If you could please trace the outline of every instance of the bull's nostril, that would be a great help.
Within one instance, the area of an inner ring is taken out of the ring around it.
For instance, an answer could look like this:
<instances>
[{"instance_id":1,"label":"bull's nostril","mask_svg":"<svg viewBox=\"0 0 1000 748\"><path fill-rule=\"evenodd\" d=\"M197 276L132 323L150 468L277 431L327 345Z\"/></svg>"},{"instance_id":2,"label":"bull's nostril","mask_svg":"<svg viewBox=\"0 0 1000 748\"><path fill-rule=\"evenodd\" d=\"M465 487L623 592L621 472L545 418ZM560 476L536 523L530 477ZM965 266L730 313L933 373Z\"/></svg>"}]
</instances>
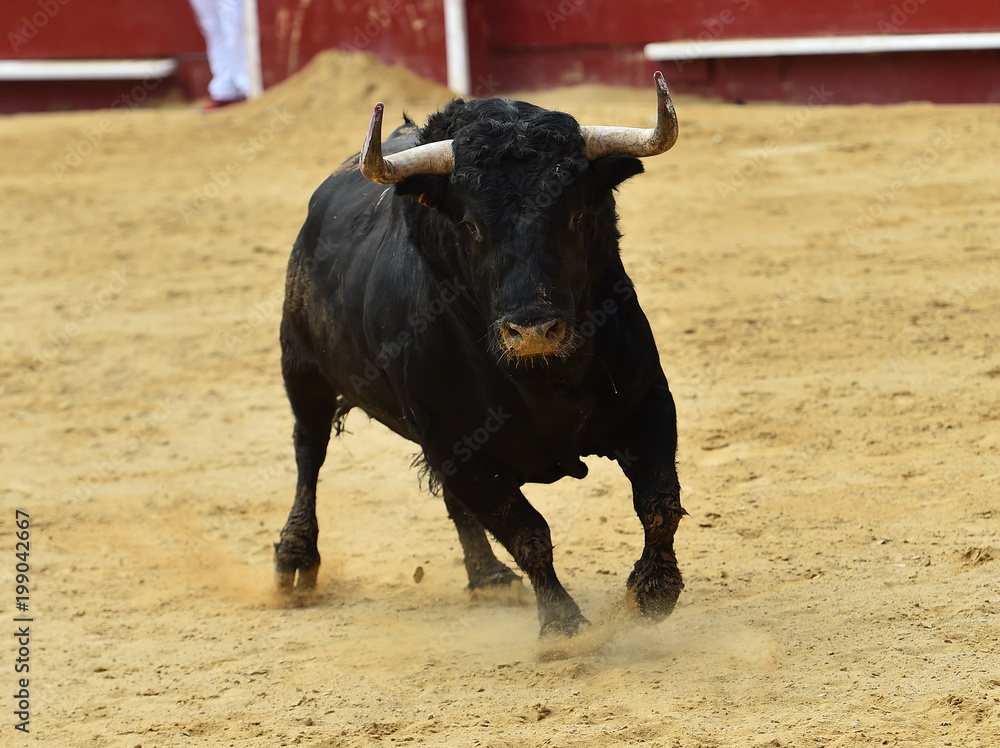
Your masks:
<instances>
[{"instance_id":1,"label":"bull's nostril","mask_svg":"<svg viewBox=\"0 0 1000 748\"><path fill-rule=\"evenodd\" d=\"M565 330L565 323L560 319L556 319L542 325L544 336L550 341L557 341L562 338Z\"/></svg>"},{"instance_id":2,"label":"bull's nostril","mask_svg":"<svg viewBox=\"0 0 1000 748\"><path fill-rule=\"evenodd\" d=\"M520 349L525 343L523 333L525 329L511 323L505 323L501 329L501 335L505 345L512 350Z\"/></svg>"}]
</instances>

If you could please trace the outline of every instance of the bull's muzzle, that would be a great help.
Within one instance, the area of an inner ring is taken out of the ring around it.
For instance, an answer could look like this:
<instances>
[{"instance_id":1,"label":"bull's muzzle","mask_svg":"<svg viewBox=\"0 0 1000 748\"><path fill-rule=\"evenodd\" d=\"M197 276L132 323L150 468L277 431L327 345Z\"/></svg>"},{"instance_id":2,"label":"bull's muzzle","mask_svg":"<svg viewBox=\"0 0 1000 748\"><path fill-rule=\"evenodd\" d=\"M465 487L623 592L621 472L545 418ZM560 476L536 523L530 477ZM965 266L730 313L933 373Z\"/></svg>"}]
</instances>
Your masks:
<instances>
[{"instance_id":1,"label":"bull's muzzle","mask_svg":"<svg viewBox=\"0 0 1000 748\"><path fill-rule=\"evenodd\" d=\"M520 358L524 357L558 355L564 352L569 344L569 328L564 318L554 318L518 324L510 321L502 322L499 330L501 342L508 356Z\"/></svg>"}]
</instances>

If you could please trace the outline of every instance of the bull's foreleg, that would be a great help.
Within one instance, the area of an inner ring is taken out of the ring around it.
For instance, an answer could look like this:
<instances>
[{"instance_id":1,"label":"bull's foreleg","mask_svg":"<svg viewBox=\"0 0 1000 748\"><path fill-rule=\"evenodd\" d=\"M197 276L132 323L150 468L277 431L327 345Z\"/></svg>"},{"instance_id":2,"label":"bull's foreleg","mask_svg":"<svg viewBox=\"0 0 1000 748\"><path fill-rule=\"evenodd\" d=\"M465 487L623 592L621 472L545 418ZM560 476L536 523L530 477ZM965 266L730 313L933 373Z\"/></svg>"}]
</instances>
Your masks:
<instances>
[{"instance_id":1,"label":"bull's foreleg","mask_svg":"<svg viewBox=\"0 0 1000 748\"><path fill-rule=\"evenodd\" d=\"M577 605L558 580L553 565L553 548L548 525L542 516L529 503L520 490L477 481L478 486L452 487L455 497L461 497L461 503L508 551L531 581L536 597L541 636L552 634L573 634L586 621Z\"/></svg>"},{"instance_id":2,"label":"bull's foreleg","mask_svg":"<svg viewBox=\"0 0 1000 748\"><path fill-rule=\"evenodd\" d=\"M676 412L672 396L665 382L653 387L628 423L625 444L614 455L632 484L634 506L643 527L645 540L643 553L628 578L627 585L643 615L654 620L661 620L671 613L684 586L675 555L673 541L681 517L687 513L680 504L680 488L676 468Z\"/></svg>"},{"instance_id":3,"label":"bull's foreleg","mask_svg":"<svg viewBox=\"0 0 1000 748\"><path fill-rule=\"evenodd\" d=\"M449 515L455 524L464 555L464 562L468 576L470 590L474 590L505 587L521 581L520 577L497 559L487 538L482 524L458 501L450 490L444 489L444 499Z\"/></svg>"}]
</instances>

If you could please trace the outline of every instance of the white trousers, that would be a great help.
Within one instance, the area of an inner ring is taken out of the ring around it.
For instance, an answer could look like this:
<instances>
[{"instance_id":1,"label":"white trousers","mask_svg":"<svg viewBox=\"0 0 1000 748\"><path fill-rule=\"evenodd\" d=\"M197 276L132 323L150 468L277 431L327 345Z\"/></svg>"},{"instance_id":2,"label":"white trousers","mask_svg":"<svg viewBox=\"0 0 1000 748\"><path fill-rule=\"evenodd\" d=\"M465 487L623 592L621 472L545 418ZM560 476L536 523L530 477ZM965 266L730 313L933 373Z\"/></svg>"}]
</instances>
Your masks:
<instances>
[{"instance_id":1,"label":"white trousers","mask_svg":"<svg viewBox=\"0 0 1000 748\"><path fill-rule=\"evenodd\" d=\"M198 20L198 24L206 41L208 59L212 76L208 89L212 99L226 101L246 97L249 83L244 45L242 0L189 0Z\"/></svg>"}]
</instances>

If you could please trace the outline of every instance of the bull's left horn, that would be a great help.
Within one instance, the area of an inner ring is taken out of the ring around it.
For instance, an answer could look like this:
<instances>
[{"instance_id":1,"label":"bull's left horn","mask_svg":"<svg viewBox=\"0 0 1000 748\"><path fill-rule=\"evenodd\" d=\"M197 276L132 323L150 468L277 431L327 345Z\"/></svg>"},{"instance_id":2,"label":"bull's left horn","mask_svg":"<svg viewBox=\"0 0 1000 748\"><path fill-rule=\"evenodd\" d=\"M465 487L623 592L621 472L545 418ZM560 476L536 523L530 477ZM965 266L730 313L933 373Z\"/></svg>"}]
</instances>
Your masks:
<instances>
[{"instance_id":1,"label":"bull's left horn","mask_svg":"<svg viewBox=\"0 0 1000 748\"><path fill-rule=\"evenodd\" d=\"M381 130L384 105L380 101L375 107L366 139L361 153L359 166L363 175L370 181L381 184L395 184L410 176L419 174L448 175L454 170L454 158L451 139L414 147L386 157L382 156Z\"/></svg>"},{"instance_id":2,"label":"bull's left horn","mask_svg":"<svg viewBox=\"0 0 1000 748\"><path fill-rule=\"evenodd\" d=\"M667 151L675 144L678 136L678 122L666 82L661 72L657 71L654 75L658 99L657 123L654 129L602 126L585 126L581 128L585 143L585 156L591 160L610 155L629 155L637 157L645 157L658 155Z\"/></svg>"}]
</instances>

